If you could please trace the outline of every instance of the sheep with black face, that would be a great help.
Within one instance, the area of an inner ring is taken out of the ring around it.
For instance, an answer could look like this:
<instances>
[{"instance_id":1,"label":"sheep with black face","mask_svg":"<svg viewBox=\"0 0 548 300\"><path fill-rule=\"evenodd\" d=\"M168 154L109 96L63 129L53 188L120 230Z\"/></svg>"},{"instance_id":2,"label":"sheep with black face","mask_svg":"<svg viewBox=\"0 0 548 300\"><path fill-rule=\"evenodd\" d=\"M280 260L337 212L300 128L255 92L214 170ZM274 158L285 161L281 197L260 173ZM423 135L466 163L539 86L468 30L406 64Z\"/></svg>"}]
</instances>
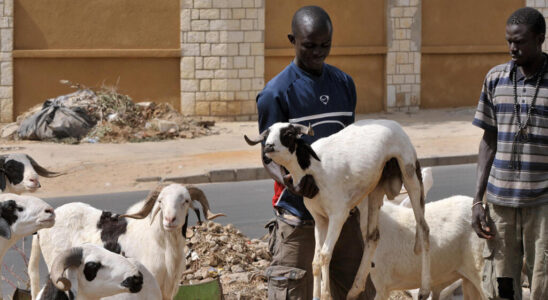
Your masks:
<instances>
[{"instance_id":1,"label":"sheep with black face","mask_svg":"<svg viewBox=\"0 0 548 300\"><path fill-rule=\"evenodd\" d=\"M392 199L399 193L402 181L409 194L416 222L416 232L414 250L415 254L422 253L422 284L420 294L424 300L430 294L429 229L424 217L424 195L420 167L415 150L409 138L397 122L386 120L363 120L355 123L328 137L322 138L309 145L300 137L305 134L313 135L312 129L299 124L275 123L258 137L251 139L245 136L246 140L251 146L264 141L264 155L288 170L292 176L295 187L306 176L312 176L320 190L312 199L304 198L304 203L315 220L315 253L313 261L314 288L313 298L329 299L329 266L334 247L344 223L353 207L360 207L360 225L365 246L363 257L352 288L347 296L351 299L356 297L365 285L365 281L371 267L371 261L379 239L378 218L384 195Z\"/></svg>"},{"instance_id":2,"label":"sheep with black face","mask_svg":"<svg viewBox=\"0 0 548 300\"><path fill-rule=\"evenodd\" d=\"M30 235L39 230L45 228L52 227L55 222L55 217L54 210L51 206L41 199L31 196L23 196L7 193L5 194L0 194L0 264L8 250L19 240L26 236ZM2 292L0 288L0 299L2 296Z\"/></svg>"},{"instance_id":3,"label":"sheep with black face","mask_svg":"<svg viewBox=\"0 0 548 300\"><path fill-rule=\"evenodd\" d=\"M84 300L98 299L126 292L137 293L143 288L143 275L140 271L138 266L123 256L107 250L102 247L91 244L82 244L82 245L64 250L55 258L51 266L50 277L48 282L38 295L37 299L45 300L62 299L68 293L77 294L76 298ZM76 292L69 292L74 284L77 287Z\"/></svg>"},{"instance_id":4,"label":"sheep with black face","mask_svg":"<svg viewBox=\"0 0 548 300\"><path fill-rule=\"evenodd\" d=\"M20 194L25 191L29 192L33 192L40 188L39 176L50 178L62 175L62 173L54 172L48 170L37 163L33 158L26 154L20 153L13 153L11 154L0 155L0 192L6 192Z\"/></svg>"}]
</instances>

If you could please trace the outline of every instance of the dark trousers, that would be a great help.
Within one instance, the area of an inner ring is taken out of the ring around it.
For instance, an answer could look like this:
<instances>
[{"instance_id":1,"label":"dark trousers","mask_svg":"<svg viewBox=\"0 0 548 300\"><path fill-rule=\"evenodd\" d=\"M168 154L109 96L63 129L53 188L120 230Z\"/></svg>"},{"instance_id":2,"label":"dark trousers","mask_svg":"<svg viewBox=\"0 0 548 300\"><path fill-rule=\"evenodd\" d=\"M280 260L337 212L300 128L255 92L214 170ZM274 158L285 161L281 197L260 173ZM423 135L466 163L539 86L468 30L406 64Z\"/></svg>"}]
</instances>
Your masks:
<instances>
[{"instance_id":1,"label":"dark trousers","mask_svg":"<svg viewBox=\"0 0 548 300\"><path fill-rule=\"evenodd\" d=\"M313 290L312 262L314 255L315 242L314 233L314 225L304 225L294 226L286 223L278 218L271 233L270 248L273 255L271 266L267 271L267 276L269 280L269 299L311 299ZM351 288L363 254L364 245L359 225L359 212L355 211L348 219L344 225L334 250L330 266L330 286L333 299L346 299L346 295ZM365 291L361 294L359 299L373 300L375 293L374 286L368 277Z\"/></svg>"}]
</instances>

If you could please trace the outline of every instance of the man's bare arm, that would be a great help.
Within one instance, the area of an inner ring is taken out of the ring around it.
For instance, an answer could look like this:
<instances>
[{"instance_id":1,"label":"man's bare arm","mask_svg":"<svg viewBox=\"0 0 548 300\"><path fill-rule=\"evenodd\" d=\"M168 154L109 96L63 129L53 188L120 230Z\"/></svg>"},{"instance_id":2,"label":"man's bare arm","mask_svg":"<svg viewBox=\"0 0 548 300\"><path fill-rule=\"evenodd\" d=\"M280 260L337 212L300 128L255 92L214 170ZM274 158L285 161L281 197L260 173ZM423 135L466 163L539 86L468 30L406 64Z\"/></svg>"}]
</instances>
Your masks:
<instances>
[{"instance_id":1,"label":"man's bare arm","mask_svg":"<svg viewBox=\"0 0 548 300\"><path fill-rule=\"evenodd\" d=\"M477 166L477 172L476 191L472 207L473 214L472 217L472 226L479 237L488 239L492 238L494 234L491 229L487 224L488 210L484 209L483 205L481 204L487 185L492 164L495 157L497 146L497 131L490 131L486 130L480 143Z\"/></svg>"}]
</instances>

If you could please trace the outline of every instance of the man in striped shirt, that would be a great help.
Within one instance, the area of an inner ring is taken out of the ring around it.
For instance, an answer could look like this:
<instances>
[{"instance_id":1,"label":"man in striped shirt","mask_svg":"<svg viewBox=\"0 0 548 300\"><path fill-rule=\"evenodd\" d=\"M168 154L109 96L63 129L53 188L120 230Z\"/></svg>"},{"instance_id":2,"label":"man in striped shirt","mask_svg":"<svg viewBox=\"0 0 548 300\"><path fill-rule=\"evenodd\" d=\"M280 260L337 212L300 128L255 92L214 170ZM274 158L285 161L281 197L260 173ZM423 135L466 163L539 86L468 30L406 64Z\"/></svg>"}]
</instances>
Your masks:
<instances>
[{"instance_id":1,"label":"man in striped shirt","mask_svg":"<svg viewBox=\"0 0 548 300\"><path fill-rule=\"evenodd\" d=\"M548 299L548 74L548 56L542 52L546 29L545 19L539 11L527 7L516 10L509 18L506 25L506 36L512 60L507 63L495 67L489 71L486 77L473 124L485 130L479 149L476 193L472 206L473 214L472 225L478 236L487 240L484 251L485 263L483 281L483 289L489 299L521 299L521 273L523 259L531 290L531 299ZM484 196L488 206L482 206Z\"/></svg>"},{"instance_id":2,"label":"man in striped shirt","mask_svg":"<svg viewBox=\"0 0 548 300\"><path fill-rule=\"evenodd\" d=\"M293 17L289 40L295 49L295 59L281 72L270 81L266 85L257 97L259 131L263 132L276 122L290 122L314 127L314 137L302 136L309 143L337 132L354 122L354 112L356 104L356 91L352 78L337 68L324 63L331 49L332 24L328 15L322 8L315 6L307 6L298 10ZM263 163L275 181L273 203L276 221L271 223L272 232L270 241L273 258L271 265L266 272L269 283L269 299L311 299L313 282L312 269L312 261L314 253L314 226L312 217L304 205L303 196L312 198L318 190L312 177L297 183L298 190L292 189L291 178L284 169L263 156ZM359 223L359 212L354 212L344 226L334 251L330 267L331 292L334 299L345 299L352 284L363 254L363 244ZM374 293L373 285L368 281L367 291ZM360 299L367 299L362 292Z\"/></svg>"}]
</instances>

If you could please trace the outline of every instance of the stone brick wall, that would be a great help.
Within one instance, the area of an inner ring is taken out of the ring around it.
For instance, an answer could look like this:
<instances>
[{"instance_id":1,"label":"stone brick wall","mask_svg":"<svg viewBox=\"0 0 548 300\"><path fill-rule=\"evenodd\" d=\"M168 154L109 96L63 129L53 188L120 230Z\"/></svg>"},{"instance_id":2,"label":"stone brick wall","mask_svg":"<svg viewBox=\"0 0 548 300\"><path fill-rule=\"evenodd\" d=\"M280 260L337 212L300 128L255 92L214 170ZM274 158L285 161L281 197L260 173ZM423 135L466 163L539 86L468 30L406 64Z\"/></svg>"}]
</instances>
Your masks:
<instances>
[{"instance_id":1,"label":"stone brick wall","mask_svg":"<svg viewBox=\"0 0 548 300\"><path fill-rule=\"evenodd\" d=\"M12 59L13 41L13 0L0 0L0 122L11 122L13 113L13 63Z\"/></svg>"},{"instance_id":2,"label":"stone brick wall","mask_svg":"<svg viewBox=\"0 0 548 300\"><path fill-rule=\"evenodd\" d=\"M536 9L540 11L545 17L547 24L548 22L548 0L526 0L526 6L535 8ZM544 52L548 52L548 42L544 41L546 42L543 45L543 50Z\"/></svg>"},{"instance_id":3,"label":"stone brick wall","mask_svg":"<svg viewBox=\"0 0 548 300\"><path fill-rule=\"evenodd\" d=\"M181 109L184 114L233 120L248 120L256 118L256 110L255 97L264 85L264 0L183 0L181 4L181 47L182 51L181 68Z\"/></svg>"},{"instance_id":4,"label":"stone brick wall","mask_svg":"<svg viewBox=\"0 0 548 300\"><path fill-rule=\"evenodd\" d=\"M386 78L387 111L413 110L417 110L420 103L420 75L421 55L420 51L421 41L421 9L419 0L388 0L387 5L387 26L388 24L387 37Z\"/></svg>"}]
</instances>

